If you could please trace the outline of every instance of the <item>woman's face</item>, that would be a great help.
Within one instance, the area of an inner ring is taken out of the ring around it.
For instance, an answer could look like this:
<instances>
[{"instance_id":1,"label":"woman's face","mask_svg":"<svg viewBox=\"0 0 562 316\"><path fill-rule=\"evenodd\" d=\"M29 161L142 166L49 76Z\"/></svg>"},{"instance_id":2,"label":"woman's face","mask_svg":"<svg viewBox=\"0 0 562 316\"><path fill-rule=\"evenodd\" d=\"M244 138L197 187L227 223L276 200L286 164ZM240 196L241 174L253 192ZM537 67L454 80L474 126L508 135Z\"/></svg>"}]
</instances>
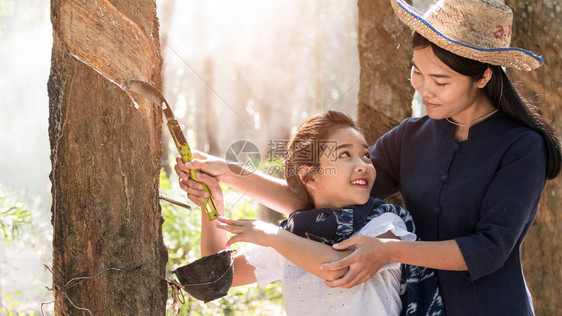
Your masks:
<instances>
[{"instance_id":1,"label":"woman's face","mask_svg":"<svg viewBox=\"0 0 562 316\"><path fill-rule=\"evenodd\" d=\"M452 117L458 122L470 122L478 112L478 107L483 104L481 101L483 92L479 89L482 85L480 81L474 82L469 77L456 72L439 60L430 47L420 49L415 49L413 56L413 65L411 71L411 84L420 94L423 99L427 115L432 118L437 120Z\"/></svg>"},{"instance_id":2,"label":"woman's face","mask_svg":"<svg viewBox=\"0 0 562 316\"><path fill-rule=\"evenodd\" d=\"M312 180L307 182L307 186L312 196L317 208L341 208L346 206L366 204L370 196L370 192L375 180L376 174L375 169L370 158L368 147L364 138L360 132L350 127L345 127L336 130L326 143L326 149L320 158L320 166L317 170L313 170Z\"/></svg>"}]
</instances>

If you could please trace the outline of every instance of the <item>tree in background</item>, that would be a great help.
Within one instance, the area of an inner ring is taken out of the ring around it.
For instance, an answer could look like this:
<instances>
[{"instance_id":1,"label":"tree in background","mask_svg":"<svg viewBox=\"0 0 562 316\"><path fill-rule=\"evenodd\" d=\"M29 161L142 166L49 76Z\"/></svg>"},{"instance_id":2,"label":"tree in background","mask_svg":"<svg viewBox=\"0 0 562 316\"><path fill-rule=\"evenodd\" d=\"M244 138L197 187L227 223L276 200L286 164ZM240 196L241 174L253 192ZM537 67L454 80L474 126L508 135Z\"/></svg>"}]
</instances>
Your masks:
<instances>
[{"instance_id":1,"label":"tree in background","mask_svg":"<svg viewBox=\"0 0 562 316\"><path fill-rule=\"evenodd\" d=\"M92 315L164 315L167 296L167 285L164 279L167 253L163 243L161 227L162 223L158 195L158 184L160 161L161 112L150 103L139 99L138 110L124 91L94 70L106 67L122 76L117 70L141 71L145 79L161 85L161 62L155 1L143 0L132 3L124 0L71 1L51 0L51 18L53 26L53 43L51 72L48 84L49 98L49 129L52 168L51 179L52 184L53 264L53 288L55 296L55 315L87 313L86 308ZM128 57L142 50L130 42L143 39L153 58L148 65L133 63ZM121 46L110 46L112 36L117 36ZM91 59L81 61L74 57L77 53L80 57L94 55ZM108 32L106 27L115 27L117 32ZM115 58L116 63L108 62L107 58ZM98 41L94 47L87 41ZM135 36L130 36L131 29L135 29ZM104 23L103 19L111 19L111 23Z\"/></svg>"},{"instance_id":2,"label":"tree in background","mask_svg":"<svg viewBox=\"0 0 562 316\"><path fill-rule=\"evenodd\" d=\"M562 21L559 13L560 5L550 1L525 1L507 0L506 4L511 7L514 12L514 23L512 41L512 45L518 47L524 47L543 55L544 65L533 72L526 72L509 70L509 75L516 82L520 82L519 86L527 96L531 96L547 121L551 123L560 136L562 132L562 62L560 58L561 48ZM522 246L522 258L526 279L534 300L535 311L537 315L562 315L562 303L560 299L562 291L562 273L560 265L562 261L562 176L555 179L548 181L542 196L537 216Z\"/></svg>"}]
</instances>

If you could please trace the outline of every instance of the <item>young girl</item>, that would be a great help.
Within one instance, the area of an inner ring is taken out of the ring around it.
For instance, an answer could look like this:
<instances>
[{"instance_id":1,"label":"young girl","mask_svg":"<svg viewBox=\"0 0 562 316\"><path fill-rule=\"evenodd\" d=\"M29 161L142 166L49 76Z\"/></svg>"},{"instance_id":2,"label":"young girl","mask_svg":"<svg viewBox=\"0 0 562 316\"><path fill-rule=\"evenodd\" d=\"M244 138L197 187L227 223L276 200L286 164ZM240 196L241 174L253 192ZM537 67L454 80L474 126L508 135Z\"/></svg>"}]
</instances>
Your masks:
<instances>
[{"instance_id":1,"label":"young girl","mask_svg":"<svg viewBox=\"0 0 562 316\"><path fill-rule=\"evenodd\" d=\"M260 246L249 247L234 259L234 272L233 287L258 281L262 286L276 280L282 280L285 308L288 315L316 314L321 315L343 312L353 315L399 315L402 308L400 293L401 272L399 263L388 263L365 283L349 289L334 289L324 285L325 280L334 280L342 276L348 269L330 271L318 269L321 264L343 258L352 251L335 251L331 246L354 235L415 240L411 218L405 210L397 206L386 204L370 196L376 174L366 142L353 120L341 112L330 111L310 118L299 127L287 150L285 166L285 178L291 190L301 198L305 209L293 213L279 227L254 220L236 220L220 217L217 226L236 235L227 241L226 232L213 228L203 215L202 231L209 232L202 235L202 255L208 255L223 249L235 242L249 242ZM431 311L437 316L441 305L435 281L428 302L435 298Z\"/></svg>"}]
</instances>

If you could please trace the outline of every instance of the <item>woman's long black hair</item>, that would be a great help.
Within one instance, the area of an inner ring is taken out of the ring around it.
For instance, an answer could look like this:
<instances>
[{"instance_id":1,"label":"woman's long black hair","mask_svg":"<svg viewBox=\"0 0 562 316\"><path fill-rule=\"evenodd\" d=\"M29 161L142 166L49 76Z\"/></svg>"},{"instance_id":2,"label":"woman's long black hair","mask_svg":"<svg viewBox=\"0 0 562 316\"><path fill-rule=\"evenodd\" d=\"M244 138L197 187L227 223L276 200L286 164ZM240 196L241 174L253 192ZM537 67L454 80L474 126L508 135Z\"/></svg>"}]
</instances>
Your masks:
<instances>
[{"instance_id":1,"label":"woman's long black hair","mask_svg":"<svg viewBox=\"0 0 562 316\"><path fill-rule=\"evenodd\" d=\"M526 125L540 133L543 137L547 146L547 166L546 175L547 179L553 179L560 173L561 157L560 142L556 135L556 131L544 120L540 114L536 112L528 100L521 96L512 84L504 70L499 66L491 65L459 56L441 48L429 41L418 33L416 31L412 38L411 45L413 49L418 49L427 47L431 47L438 58L451 69L461 74L469 77L474 81L481 79L486 69L490 68L492 72L492 76L485 88L485 90L493 105L499 107L499 109L513 119Z\"/></svg>"}]
</instances>

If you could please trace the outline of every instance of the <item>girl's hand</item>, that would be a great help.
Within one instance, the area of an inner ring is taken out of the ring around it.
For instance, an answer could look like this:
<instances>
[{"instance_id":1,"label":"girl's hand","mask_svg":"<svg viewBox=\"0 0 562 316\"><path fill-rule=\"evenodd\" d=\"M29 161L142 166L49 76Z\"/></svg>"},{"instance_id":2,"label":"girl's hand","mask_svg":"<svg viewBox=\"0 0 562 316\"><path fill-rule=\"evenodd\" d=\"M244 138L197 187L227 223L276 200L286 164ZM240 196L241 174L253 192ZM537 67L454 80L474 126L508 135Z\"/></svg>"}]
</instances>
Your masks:
<instances>
[{"instance_id":1,"label":"girl's hand","mask_svg":"<svg viewBox=\"0 0 562 316\"><path fill-rule=\"evenodd\" d=\"M207 185L218 212L221 217L224 213L224 208L223 193L219 183L216 178L208 175L204 173L197 172L195 175L198 180ZM202 197L200 203L197 204L201 207L201 203L205 200ZM194 181L190 180L196 183L202 187L202 184ZM208 192L202 191L203 192L208 196ZM203 207L200 211L204 212ZM203 218L207 218L204 215ZM187 196L189 197L189 192ZM193 202L194 200L190 198Z\"/></svg>"},{"instance_id":2,"label":"girl's hand","mask_svg":"<svg viewBox=\"0 0 562 316\"><path fill-rule=\"evenodd\" d=\"M179 178L180 188L186 192L189 199L196 204L200 206L209 195L206 191L203 191L203 185L190 178L190 170L195 169L200 171L200 173L196 173L196 178L207 185L214 199L215 199L220 189L219 183L228 171L228 169L225 161L217 157L204 154L198 151L193 151L195 159L189 162L184 164L179 156L176 159L176 164L174 168ZM214 178L216 181L204 181L208 178ZM222 194L221 192L220 202L222 205ZM219 205L219 201L215 200L215 203Z\"/></svg>"},{"instance_id":3,"label":"girl's hand","mask_svg":"<svg viewBox=\"0 0 562 316\"><path fill-rule=\"evenodd\" d=\"M248 242L267 247L270 245L270 238L277 235L279 229L278 226L257 220L247 220L249 219L234 220L224 217L220 217L216 219L219 221L216 226L229 232L235 234L227 243L227 247L237 242Z\"/></svg>"},{"instance_id":4,"label":"girl's hand","mask_svg":"<svg viewBox=\"0 0 562 316\"><path fill-rule=\"evenodd\" d=\"M354 248L354 252L340 260L320 265L320 269L325 270L337 270L345 268L349 268L345 275L338 279L333 281L325 281L324 284L333 288L337 287L350 288L364 282L377 272L387 261L385 258L385 241L375 237L370 237L362 235L358 235L333 246L334 249L339 250Z\"/></svg>"}]
</instances>

